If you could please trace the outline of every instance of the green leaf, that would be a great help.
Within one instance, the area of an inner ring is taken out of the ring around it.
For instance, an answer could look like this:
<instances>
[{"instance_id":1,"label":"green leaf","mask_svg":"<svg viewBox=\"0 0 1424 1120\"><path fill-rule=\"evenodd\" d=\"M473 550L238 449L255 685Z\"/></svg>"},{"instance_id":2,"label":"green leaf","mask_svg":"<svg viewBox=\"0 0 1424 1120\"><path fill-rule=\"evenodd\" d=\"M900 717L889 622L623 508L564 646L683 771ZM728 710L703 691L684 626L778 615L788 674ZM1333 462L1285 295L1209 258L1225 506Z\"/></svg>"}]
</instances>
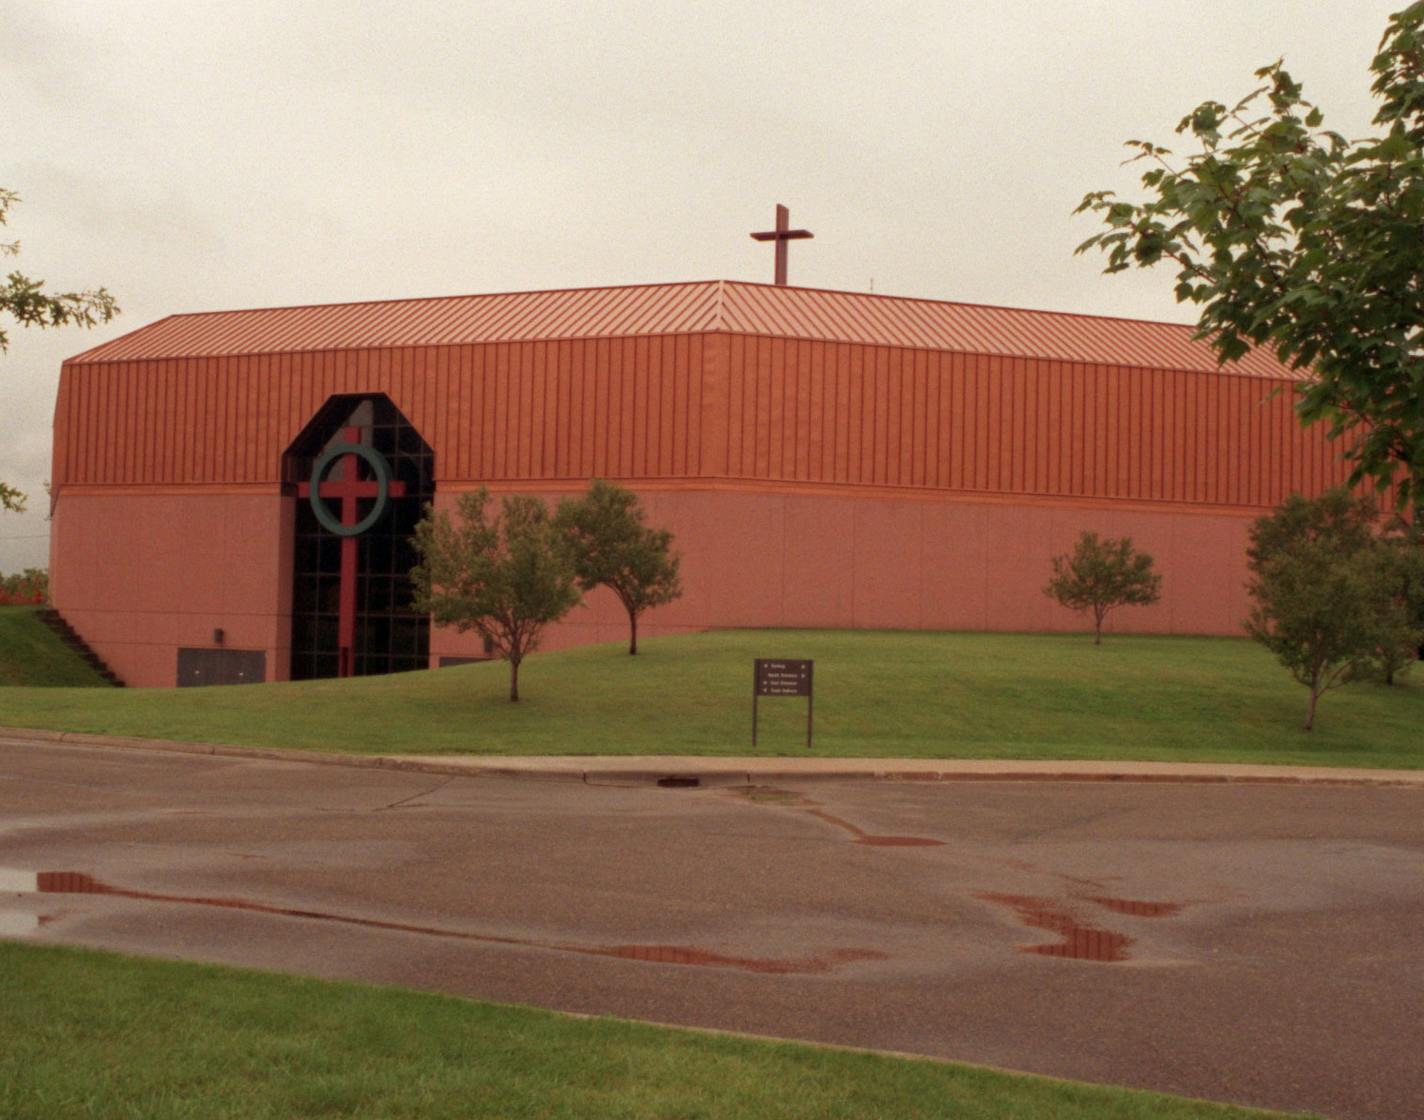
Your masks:
<instances>
[{"instance_id":1,"label":"green leaf","mask_svg":"<svg viewBox=\"0 0 1424 1120\"><path fill-rule=\"evenodd\" d=\"M1167 254L1177 259L1172 288L1177 299L1199 305L1198 329L1224 362L1241 358L1255 346L1272 345L1283 360L1310 371L1299 412L1304 422L1326 422L1358 476L1381 479L1398 486L1397 497L1405 505L1424 490L1424 158L1424 0L1390 18L1375 61L1373 91L1380 101L1376 133L1354 142L1334 132L1314 133L1323 123L1323 110L1303 100L1301 87L1278 61L1256 72L1263 84L1236 103L1233 133L1221 136L1228 112L1218 100L1204 101L1177 124L1196 144L1178 171L1156 166L1142 173L1139 199L1111 199L1103 191L1087 196L1079 209L1096 211L1104 230L1076 248L1104 253L1107 273L1154 266ZM1160 158L1164 150L1146 139L1127 145L1141 158ZM1264 96L1270 111L1253 117L1253 105Z\"/></svg>"}]
</instances>

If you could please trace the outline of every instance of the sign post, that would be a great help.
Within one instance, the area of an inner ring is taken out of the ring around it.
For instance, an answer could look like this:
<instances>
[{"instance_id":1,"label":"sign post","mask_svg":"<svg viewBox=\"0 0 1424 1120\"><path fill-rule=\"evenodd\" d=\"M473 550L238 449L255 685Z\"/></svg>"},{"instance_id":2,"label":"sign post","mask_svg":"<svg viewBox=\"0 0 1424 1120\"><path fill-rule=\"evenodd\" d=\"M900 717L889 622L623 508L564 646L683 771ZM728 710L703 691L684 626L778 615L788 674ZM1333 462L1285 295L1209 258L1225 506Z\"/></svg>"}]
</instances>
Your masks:
<instances>
[{"instance_id":1,"label":"sign post","mask_svg":"<svg viewBox=\"0 0 1424 1120\"><path fill-rule=\"evenodd\" d=\"M758 718L758 702L762 696L805 696L808 702L806 748L812 749L813 713L813 661L794 659L758 659L754 661L754 681L752 727L752 746L757 746Z\"/></svg>"}]
</instances>

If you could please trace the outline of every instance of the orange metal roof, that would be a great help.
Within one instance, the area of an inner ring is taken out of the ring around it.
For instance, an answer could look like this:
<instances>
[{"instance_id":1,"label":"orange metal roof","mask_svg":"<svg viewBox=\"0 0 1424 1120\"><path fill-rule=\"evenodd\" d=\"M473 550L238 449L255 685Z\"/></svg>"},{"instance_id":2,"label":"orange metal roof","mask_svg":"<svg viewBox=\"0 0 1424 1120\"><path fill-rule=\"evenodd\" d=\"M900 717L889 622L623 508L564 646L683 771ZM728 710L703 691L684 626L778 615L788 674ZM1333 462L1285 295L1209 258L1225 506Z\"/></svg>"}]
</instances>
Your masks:
<instances>
[{"instance_id":1,"label":"orange metal roof","mask_svg":"<svg viewBox=\"0 0 1424 1120\"><path fill-rule=\"evenodd\" d=\"M72 357L74 363L384 347L720 332L1207 372L1224 372L1297 381L1302 375L1260 349L1238 362L1220 368L1211 349L1186 325L858 293L724 281L700 282L474 295L173 315Z\"/></svg>"}]
</instances>

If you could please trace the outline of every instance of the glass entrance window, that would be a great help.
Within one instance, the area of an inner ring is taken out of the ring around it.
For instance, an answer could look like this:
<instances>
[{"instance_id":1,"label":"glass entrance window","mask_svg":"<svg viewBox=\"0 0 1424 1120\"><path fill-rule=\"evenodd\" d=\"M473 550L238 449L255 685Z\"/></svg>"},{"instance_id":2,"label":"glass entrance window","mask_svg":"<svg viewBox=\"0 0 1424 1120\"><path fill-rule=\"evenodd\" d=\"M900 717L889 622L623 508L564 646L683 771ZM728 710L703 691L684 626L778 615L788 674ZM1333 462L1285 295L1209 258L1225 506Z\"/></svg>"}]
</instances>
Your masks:
<instances>
[{"instance_id":1,"label":"glass entrance window","mask_svg":"<svg viewBox=\"0 0 1424 1120\"><path fill-rule=\"evenodd\" d=\"M429 667L429 616L414 611L409 571L419 561L411 538L426 505L434 496L434 455L428 445L387 397L335 398L326 405L286 455L283 478L291 486L308 481L318 459L329 447L348 442L347 431L354 428L357 442L378 451L389 464L392 480L402 484L403 494L391 496L385 513L370 529L356 537L356 606L351 675L374 675ZM320 524L307 498L297 500L293 553L292 643L291 679L310 679L338 676L342 538ZM365 518L374 506L375 498L357 499L356 519ZM352 456L335 469L347 470L346 462L357 465L363 480L371 474L368 465Z\"/></svg>"}]
</instances>

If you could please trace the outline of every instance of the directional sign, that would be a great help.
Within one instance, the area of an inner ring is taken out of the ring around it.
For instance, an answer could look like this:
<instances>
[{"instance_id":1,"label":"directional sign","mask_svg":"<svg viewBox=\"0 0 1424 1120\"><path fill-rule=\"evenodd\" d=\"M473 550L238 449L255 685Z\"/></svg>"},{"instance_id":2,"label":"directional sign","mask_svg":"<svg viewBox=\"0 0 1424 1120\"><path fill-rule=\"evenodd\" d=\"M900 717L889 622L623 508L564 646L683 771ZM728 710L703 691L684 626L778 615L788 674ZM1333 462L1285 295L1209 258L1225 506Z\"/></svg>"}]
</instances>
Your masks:
<instances>
[{"instance_id":1,"label":"directional sign","mask_svg":"<svg viewBox=\"0 0 1424 1120\"><path fill-rule=\"evenodd\" d=\"M761 697L798 697L803 696L807 698L807 750L811 749L812 740L813 684L813 661L806 659L755 659L754 674L752 741L754 748L757 743L758 719L758 702Z\"/></svg>"},{"instance_id":2,"label":"directional sign","mask_svg":"<svg viewBox=\"0 0 1424 1120\"><path fill-rule=\"evenodd\" d=\"M812 672L813 662L809 660L786 660L756 659L756 691L758 696L810 696L812 691Z\"/></svg>"}]
</instances>

